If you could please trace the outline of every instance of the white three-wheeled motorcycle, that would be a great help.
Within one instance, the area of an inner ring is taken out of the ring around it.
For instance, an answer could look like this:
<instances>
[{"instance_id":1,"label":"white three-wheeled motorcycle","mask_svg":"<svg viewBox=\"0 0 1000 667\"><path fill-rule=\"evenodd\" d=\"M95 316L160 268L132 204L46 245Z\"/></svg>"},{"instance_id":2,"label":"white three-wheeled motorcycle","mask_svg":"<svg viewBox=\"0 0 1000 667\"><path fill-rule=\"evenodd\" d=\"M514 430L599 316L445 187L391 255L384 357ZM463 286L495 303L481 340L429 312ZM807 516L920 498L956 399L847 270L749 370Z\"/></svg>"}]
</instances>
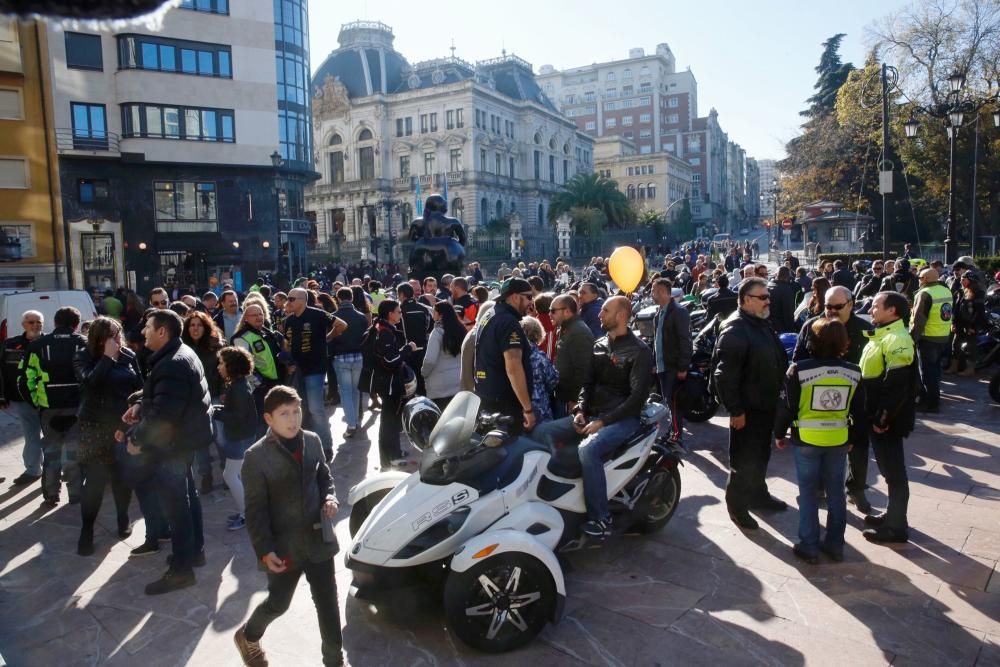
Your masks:
<instances>
[{"instance_id":1,"label":"white three-wheeled motorcycle","mask_svg":"<svg viewBox=\"0 0 1000 667\"><path fill-rule=\"evenodd\" d=\"M423 450L419 473L386 472L367 478L350 490L352 543L346 554L346 565L354 572L353 593L362 599L414 582L443 581L444 608L450 630L466 644L487 652L505 652L527 643L550 621L559 621L566 593L564 579L557 553L580 548L587 542L580 529L586 519L580 461L575 447L550 448L524 437L510 438L503 429L511 425L497 415L479 415L480 399L469 391L457 394L442 414L425 398L412 399L404 409L404 422L413 444ZM669 429L669 410L652 398L643 408L640 428L606 459L605 470L615 533L650 533L663 527L672 516L680 499L679 454L657 440L662 425Z\"/></svg>"}]
</instances>

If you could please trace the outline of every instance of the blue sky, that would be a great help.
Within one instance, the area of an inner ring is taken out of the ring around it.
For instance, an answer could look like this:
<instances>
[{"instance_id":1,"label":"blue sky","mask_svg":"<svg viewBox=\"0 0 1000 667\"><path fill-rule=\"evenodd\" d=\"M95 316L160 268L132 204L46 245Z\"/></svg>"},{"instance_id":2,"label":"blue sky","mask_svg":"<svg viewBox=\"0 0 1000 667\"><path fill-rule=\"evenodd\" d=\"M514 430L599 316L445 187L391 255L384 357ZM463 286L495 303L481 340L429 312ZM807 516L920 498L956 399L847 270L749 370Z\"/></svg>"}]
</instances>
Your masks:
<instances>
[{"instance_id":1,"label":"blue sky","mask_svg":"<svg viewBox=\"0 0 1000 667\"><path fill-rule=\"evenodd\" d=\"M699 111L702 116L715 106L724 130L755 158L781 158L784 142L797 135L805 99L811 95L822 42L837 32L847 33L841 51L844 60L861 66L867 49L866 28L877 18L909 3L898 0L840 0L831 3L812 0L701 0L691 1L659 0L619 4L625 9L617 16L607 17L606 3L593 0L507 0L500 2L438 0L434 2L310 0L312 68L316 68L335 47L340 25L357 19L380 20L393 27L396 49L412 62L448 55L452 39L459 57L472 61L500 56L502 47L534 64L535 70L546 63L563 68L624 58L632 47L643 47L649 54L661 41L671 45L680 71L690 65L699 84Z\"/></svg>"}]
</instances>

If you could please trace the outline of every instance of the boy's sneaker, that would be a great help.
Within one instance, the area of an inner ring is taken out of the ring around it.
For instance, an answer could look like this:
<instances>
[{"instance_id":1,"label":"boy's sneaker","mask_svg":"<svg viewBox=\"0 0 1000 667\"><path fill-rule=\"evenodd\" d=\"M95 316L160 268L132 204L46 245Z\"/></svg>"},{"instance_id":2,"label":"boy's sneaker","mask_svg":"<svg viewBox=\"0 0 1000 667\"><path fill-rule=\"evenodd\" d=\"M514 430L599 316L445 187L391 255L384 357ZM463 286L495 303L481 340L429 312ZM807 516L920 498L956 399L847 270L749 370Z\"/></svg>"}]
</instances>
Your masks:
<instances>
[{"instance_id":1,"label":"boy's sneaker","mask_svg":"<svg viewBox=\"0 0 1000 667\"><path fill-rule=\"evenodd\" d=\"M596 521L592 520L586 522L583 527L583 533L591 537L604 539L611 534L611 520L610 519Z\"/></svg>"},{"instance_id":2,"label":"boy's sneaker","mask_svg":"<svg viewBox=\"0 0 1000 667\"><path fill-rule=\"evenodd\" d=\"M246 623L237 630L234 636L234 641L236 645L244 663L248 667L268 667L268 662L265 654L258 641L249 641L245 635Z\"/></svg>"},{"instance_id":3,"label":"boy's sneaker","mask_svg":"<svg viewBox=\"0 0 1000 667\"><path fill-rule=\"evenodd\" d=\"M236 515L236 517L230 520L227 525L227 531L234 531L239 530L245 528L246 524L246 518L242 515Z\"/></svg>"},{"instance_id":4,"label":"boy's sneaker","mask_svg":"<svg viewBox=\"0 0 1000 667\"><path fill-rule=\"evenodd\" d=\"M155 542L146 542L138 547L131 550L130 553L130 558L137 558L154 554L159 552L159 545Z\"/></svg>"}]
</instances>

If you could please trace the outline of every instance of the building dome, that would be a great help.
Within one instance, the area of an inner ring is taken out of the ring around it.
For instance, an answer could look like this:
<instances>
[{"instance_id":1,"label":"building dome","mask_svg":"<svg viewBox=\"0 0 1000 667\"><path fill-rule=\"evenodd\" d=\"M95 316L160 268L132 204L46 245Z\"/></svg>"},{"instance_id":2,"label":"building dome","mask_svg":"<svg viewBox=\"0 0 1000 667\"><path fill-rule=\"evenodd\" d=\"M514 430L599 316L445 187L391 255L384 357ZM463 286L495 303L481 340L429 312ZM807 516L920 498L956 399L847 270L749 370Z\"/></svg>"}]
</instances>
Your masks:
<instances>
[{"instance_id":1,"label":"building dome","mask_svg":"<svg viewBox=\"0 0 1000 667\"><path fill-rule=\"evenodd\" d=\"M349 97L363 97L375 94L387 94L397 90L405 79L405 73L410 69L406 59L393 48L394 37L391 27L380 22L356 21L342 26L338 37L339 47L331 53L317 70L312 79L312 88L321 87L327 75L339 80L346 87Z\"/></svg>"}]
</instances>

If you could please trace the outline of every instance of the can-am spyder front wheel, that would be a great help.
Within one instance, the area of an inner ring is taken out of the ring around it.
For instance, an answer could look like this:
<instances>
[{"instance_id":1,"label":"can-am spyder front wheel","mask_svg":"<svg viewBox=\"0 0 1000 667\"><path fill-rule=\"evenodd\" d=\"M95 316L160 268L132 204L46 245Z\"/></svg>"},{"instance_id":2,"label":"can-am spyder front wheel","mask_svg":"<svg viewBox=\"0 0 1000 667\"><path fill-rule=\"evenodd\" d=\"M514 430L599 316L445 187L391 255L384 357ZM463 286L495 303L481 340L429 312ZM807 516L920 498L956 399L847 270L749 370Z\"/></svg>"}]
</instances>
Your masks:
<instances>
[{"instance_id":1,"label":"can-am spyder front wheel","mask_svg":"<svg viewBox=\"0 0 1000 667\"><path fill-rule=\"evenodd\" d=\"M556 601L555 586L547 568L538 559L525 554L508 552L491 557L463 572L450 572L444 588L444 606L449 628L460 640L472 647L485 652L498 653L509 651L525 645L539 633L551 617Z\"/></svg>"}]
</instances>

